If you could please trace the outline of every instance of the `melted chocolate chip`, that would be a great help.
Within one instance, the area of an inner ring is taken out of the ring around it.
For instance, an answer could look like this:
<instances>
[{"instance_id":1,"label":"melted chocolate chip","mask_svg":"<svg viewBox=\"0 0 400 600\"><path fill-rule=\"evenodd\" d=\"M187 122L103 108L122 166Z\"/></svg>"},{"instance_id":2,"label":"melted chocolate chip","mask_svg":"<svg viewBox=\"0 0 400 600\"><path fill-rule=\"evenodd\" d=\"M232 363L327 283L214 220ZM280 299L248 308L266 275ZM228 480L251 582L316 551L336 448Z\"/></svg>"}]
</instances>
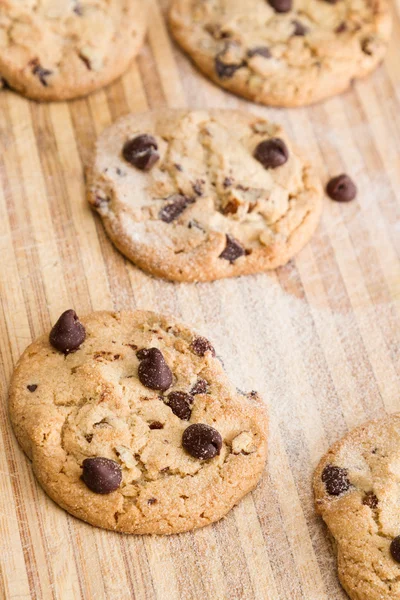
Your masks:
<instances>
[{"instance_id":1,"label":"melted chocolate chip","mask_svg":"<svg viewBox=\"0 0 400 600\"><path fill-rule=\"evenodd\" d=\"M189 426L184 432L182 438L182 444L185 450L192 456L201 460L205 460L213 458L219 454L222 447L222 438L219 432L211 426L205 424L197 423Z\"/></svg>"},{"instance_id":2,"label":"melted chocolate chip","mask_svg":"<svg viewBox=\"0 0 400 600\"><path fill-rule=\"evenodd\" d=\"M191 410L190 406L194 400L193 396L184 392L176 391L172 392L168 395L168 404L174 414L179 418L183 420L190 420L192 410Z\"/></svg>"},{"instance_id":3,"label":"melted chocolate chip","mask_svg":"<svg viewBox=\"0 0 400 600\"><path fill-rule=\"evenodd\" d=\"M92 458L84 459L82 466L83 470L82 475L82 479L89 489L94 492L100 494L108 494L119 488L122 480L122 474L121 469L118 463L110 459L102 457L96 457Z\"/></svg>"},{"instance_id":4,"label":"melted chocolate chip","mask_svg":"<svg viewBox=\"0 0 400 600\"><path fill-rule=\"evenodd\" d=\"M211 352L212 356L215 356L215 349L207 339L200 336L195 338L192 342L190 346L191 350L197 355L203 357L207 351Z\"/></svg>"},{"instance_id":5,"label":"melted chocolate chip","mask_svg":"<svg viewBox=\"0 0 400 600\"><path fill-rule=\"evenodd\" d=\"M172 385L172 373L165 360L160 350L156 348L150 348L147 352L145 357L140 362L138 370L138 376L140 381L144 386L154 390L165 391Z\"/></svg>"},{"instance_id":6,"label":"melted chocolate chip","mask_svg":"<svg viewBox=\"0 0 400 600\"><path fill-rule=\"evenodd\" d=\"M292 8L292 0L267 0L270 5L276 12L281 13L285 13L289 12Z\"/></svg>"},{"instance_id":7,"label":"melted chocolate chip","mask_svg":"<svg viewBox=\"0 0 400 600\"><path fill-rule=\"evenodd\" d=\"M245 250L241 244L231 236L227 234L226 237L226 245L224 250L218 257L227 260L232 264L241 256L245 255Z\"/></svg>"},{"instance_id":8,"label":"melted chocolate chip","mask_svg":"<svg viewBox=\"0 0 400 600\"><path fill-rule=\"evenodd\" d=\"M155 421L149 424L150 431L151 430L158 430L163 429L164 425L160 422L159 421Z\"/></svg>"},{"instance_id":9,"label":"melted chocolate chip","mask_svg":"<svg viewBox=\"0 0 400 600\"><path fill-rule=\"evenodd\" d=\"M321 479L325 484L326 490L328 494L334 496L338 496L347 491L350 487L350 483L347 477L347 470L337 466L332 465L328 465L324 468Z\"/></svg>"},{"instance_id":10,"label":"melted chocolate chip","mask_svg":"<svg viewBox=\"0 0 400 600\"><path fill-rule=\"evenodd\" d=\"M32 385L27 385L27 389L32 393L35 392L38 386L37 384L30 384Z\"/></svg>"},{"instance_id":11,"label":"melted chocolate chip","mask_svg":"<svg viewBox=\"0 0 400 600\"><path fill-rule=\"evenodd\" d=\"M297 20L293 20L292 23L294 27L293 36L304 36L309 32L309 28L304 25L304 24Z\"/></svg>"},{"instance_id":12,"label":"melted chocolate chip","mask_svg":"<svg viewBox=\"0 0 400 600\"><path fill-rule=\"evenodd\" d=\"M159 218L166 223L170 223L178 218L186 208L190 204L194 202L194 198L189 198L179 194L175 194L175 195L171 197L166 205L160 210L159 214Z\"/></svg>"},{"instance_id":13,"label":"melted chocolate chip","mask_svg":"<svg viewBox=\"0 0 400 600\"><path fill-rule=\"evenodd\" d=\"M86 334L85 328L79 320L74 310L71 309L64 312L53 327L50 333L49 340L52 346L65 354L72 352L78 349L85 339Z\"/></svg>"},{"instance_id":14,"label":"melted chocolate chip","mask_svg":"<svg viewBox=\"0 0 400 600\"><path fill-rule=\"evenodd\" d=\"M207 393L207 390L208 386L207 381L201 378L198 378L197 382L195 383L190 392L191 395L203 394Z\"/></svg>"},{"instance_id":15,"label":"melted chocolate chip","mask_svg":"<svg viewBox=\"0 0 400 600\"><path fill-rule=\"evenodd\" d=\"M326 190L330 198L338 202L348 202L352 200L356 197L357 193L357 187L349 176L345 174L342 174L334 178L333 178L328 182Z\"/></svg>"},{"instance_id":16,"label":"melted chocolate chip","mask_svg":"<svg viewBox=\"0 0 400 600\"><path fill-rule=\"evenodd\" d=\"M363 500L363 505L365 505L372 509L372 510L377 508L378 504L378 499L374 493L372 492L367 492L364 497Z\"/></svg>"},{"instance_id":17,"label":"melted chocolate chip","mask_svg":"<svg viewBox=\"0 0 400 600\"><path fill-rule=\"evenodd\" d=\"M289 155L288 149L284 141L279 138L272 138L259 143L254 152L254 158L262 164L266 169L270 168L274 169L281 166L287 162Z\"/></svg>"},{"instance_id":18,"label":"melted chocolate chip","mask_svg":"<svg viewBox=\"0 0 400 600\"><path fill-rule=\"evenodd\" d=\"M396 562L400 563L400 536L398 536L392 540L390 547L390 552L392 557Z\"/></svg>"},{"instance_id":19,"label":"melted chocolate chip","mask_svg":"<svg viewBox=\"0 0 400 600\"><path fill-rule=\"evenodd\" d=\"M33 61L32 62L32 73L39 78L40 81L43 86L46 87L48 86L48 83L47 79L51 74L52 76L52 71L44 68L40 65L39 61L37 59Z\"/></svg>"},{"instance_id":20,"label":"melted chocolate chip","mask_svg":"<svg viewBox=\"0 0 400 600\"><path fill-rule=\"evenodd\" d=\"M271 53L268 47L264 46L259 46L248 50L246 55L250 58L251 58L255 56L261 56L265 58L271 58Z\"/></svg>"},{"instance_id":21,"label":"melted chocolate chip","mask_svg":"<svg viewBox=\"0 0 400 600\"><path fill-rule=\"evenodd\" d=\"M159 159L158 146L156 139L152 136L147 134L142 134L125 143L122 153L125 160L137 168L145 171L150 170Z\"/></svg>"}]
</instances>

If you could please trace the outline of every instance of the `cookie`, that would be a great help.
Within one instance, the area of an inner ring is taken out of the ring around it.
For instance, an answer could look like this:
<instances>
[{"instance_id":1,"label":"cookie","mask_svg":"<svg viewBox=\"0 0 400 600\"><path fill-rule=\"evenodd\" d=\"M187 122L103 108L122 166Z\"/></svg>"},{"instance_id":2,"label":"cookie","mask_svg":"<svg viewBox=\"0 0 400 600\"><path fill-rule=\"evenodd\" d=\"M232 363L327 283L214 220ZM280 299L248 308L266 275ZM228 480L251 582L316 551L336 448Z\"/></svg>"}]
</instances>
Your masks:
<instances>
[{"instance_id":1,"label":"cookie","mask_svg":"<svg viewBox=\"0 0 400 600\"><path fill-rule=\"evenodd\" d=\"M337 555L339 578L344 588L352 600L391 600L400 599L400 514L399 492L400 472L400 415L392 415L386 418L368 423L354 430L333 446L323 458L315 472L314 485L316 508L326 523L333 539Z\"/></svg>"},{"instance_id":2,"label":"cookie","mask_svg":"<svg viewBox=\"0 0 400 600\"><path fill-rule=\"evenodd\" d=\"M70 309L63 314L49 335L45 335L29 346L16 367L10 390L10 415L17 438L32 464L37 479L51 498L70 513L96 526L128 533L172 534L204 526L220 519L246 494L255 487L263 471L267 449L267 419L264 407L257 394L241 395L231 386L210 342L171 319L149 312L98 312L81 319Z\"/></svg>"},{"instance_id":3,"label":"cookie","mask_svg":"<svg viewBox=\"0 0 400 600\"><path fill-rule=\"evenodd\" d=\"M139 0L0 0L0 73L10 87L33 99L40 100L65 100L85 95L109 83L120 76L128 67L143 43L146 25L146 13L144 3Z\"/></svg>"},{"instance_id":4,"label":"cookie","mask_svg":"<svg viewBox=\"0 0 400 600\"><path fill-rule=\"evenodd\" d=\"M105 131L98 140L93 161L88 170L88 200L103 219L106 230L117 248L141 268L156 276L178 281L204 281L265 271L283 265L307 243L315 230L321 210L322 188L310 165L301 158L279 126L251 114L227 110L192 111L186 110L161 110L156 112L126 116Z\"/></svg>"},{"instance_id":5,"label":"cookie","mask_svg":"<svg viewBox=\"0 0 400 600\"><path fill-rule=\"evenodd\" d=\"M170 27L177 41L202 71L217 84L241 96L268 105L292 107L310 104L344 91L354 79L366 76L380 63L386 52L391 30L391 17L387 0L245 0L173 0L170 12Z\"/></svg>"}]
</instances>

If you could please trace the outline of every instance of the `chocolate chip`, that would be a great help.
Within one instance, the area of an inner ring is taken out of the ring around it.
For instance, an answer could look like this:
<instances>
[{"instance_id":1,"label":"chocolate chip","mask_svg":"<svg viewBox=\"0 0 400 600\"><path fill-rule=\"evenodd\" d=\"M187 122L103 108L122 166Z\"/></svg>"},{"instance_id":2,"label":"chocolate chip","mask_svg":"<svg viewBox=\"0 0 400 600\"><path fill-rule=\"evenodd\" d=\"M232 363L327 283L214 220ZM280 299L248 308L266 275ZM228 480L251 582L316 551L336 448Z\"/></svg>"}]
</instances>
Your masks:
<instances>
[{"instance_id":1,"label":"chocolate chip","mask_svg":"<svg viewBox=\"0 0 400 600\"><path fill-rule=\"evenodd\" d=\"M143 359L147 358L147 357L149 353L149 349L144 348L139 350L136 353L136 355L139 360L143 360Z\"/></svg>"},{"instance_id":2,"label":"chocolate chip","mask_svg":"<svg viewBox=\"0 0 400 600\"><path fill-rule=\"evenodd\" d=\"M292 23L294 27L293 36L304 36L309 32L309 28L307 27L299 21L295 19Z\"/></svg>"},{"instance_id":3,"label":"chocolate chip","mask_svg":"<svg viewBox=\"0 0 400 600\"><path fill-rule=\"evenodd\" d=\"M347 26L346 22L342 22L336 27L335 32L336 33L342 33L346 31L347 31Z\"/></svg>"},{"instance_id":4,"label":"chocolate chip","mask_svg":"<svg viewBox=\"0 0 400 600\"><path fill-rule=\"evenodd\" d=\"M142 359L139 365L138 372L138 376L141 383L150 389L164 391L168 389L172 384L172 373L165 360L161 351L156 348L150 348L147 352L145 358Z\"/></svg>"},{"instance_id":5,"label":"chocolate chip","mask_svg":"<svg viewBox=\"0 0 400 600\"><path fill-rule=\"evenodd\" d=\"M158 421L155 421L149 424L150 431L151 430L159 430L164 428L162 427L164 427L162 423Z\"/></svg>"},{"instance_id":6,"label":"chocolate chip","mask_svg":"<svg viewBox=\"0 0 400 600\"><path fill-rule=\"evenodd\" d=\"M285 13L289 12L292 8L292 0L268 0L268 2L272 8L274 8L275 11L279 13Z\"/></svg>"},{"instance_id":7,"label":"chocolate chip","mask_svg":"<svg viewBox=\"0 0 400 600\"><path fill-rule=\"evenodd\" d=\"M364 53L370 56L374 55L374 38L372 37L367 37L361 41L361 48Z\"/></svg>"},{"instance_id":8,"label":"chocolate chip","mask_svg":"<svg viewBox=\"0 0 400 600\"><path fill-rule=\"evenodd\" d=\"M211 344L205 337L199 336L194 339L191 344L190 347L193 352L199 356L203 357L207 351L211 352L212 356L215 356L215 349Z\"/></svg>"},{"instance_id":9,"label":"chocolate chip","mask_svg":"<svg viewBox=\"0 0 400 600\"><path fill-rule=\"evenodd\" d=\"M395 561L400 563L400 536L398 536L392 540L390 547L390 551L391 555Z\"/></svg>"},{"instance_id":10,"label":"chocolate chip","mask_svg":"<svg viewBox=\"0 0 400 600\"><path fill-rule=\"evenodd\" d=\"M207 390L208 386L207 381L201 378L198 378L197 382L195 383L190 392L191 395L202 394L208 393L207 392Z\"/></svg>"},{"instance_id":11,"label":"chocolate chip","mask_svg":"<svg viewBox=\"0 0 400 600\"><path fill-rule=\"evenodd\" d=\"M265 58L271 58L271 53L268 47L264 46L259 46L248 50L246 55L250 58L251 58L255 56L261 56Z\"/></svg>"},{"instance_id":12,"label":"chocolate chip","mask_svg":"<svg viewBox=\"0 0 400 600\"><path fill-rule=\"evenodd\" d=\"M34 59L30 64L32 65L32 73L39 78L40 81L43 86L47 87L48 83L47 79L52 73L52 71L44 68L39 63L38 59Z\"/></svg>"},{"instance_id":13,"label":"chocolate chip","mask_svg":"<svg viewBox=\"0 0 400 600\"><path fill-rule=\"evenodd\" d=\"M27 388L31 393L35 392L38 386L39 385L33 384L29 385L27 385Z\"/></svg>"},{"instance_id":14,"label":"chocolate chip","mask_svg":"<svg viewBox=\"0 0 400 600\"><path fill-rule=\"evenodd\" d=\"M364 497L363 500L363 505L365 505L372 509L376 509L378 505L378 499L374 493L372 492L367 492Z\"/></svg>"},{"instance_id":15,"label":"chocolate chip","mask_svg":"<svg viewBox=\"0 0 400 600\"><path fill-rule=\"evenodd\" d=\"M192 185L193 189L197 196L202 196L203 192L203 187L204 181L200 180L198 180L193 184Z\"/></svg>"},{"instance_id":16,"label":"chocolate chip","mask_svg":"<svg viewBox=\"0 0 400 600\"><path fill-rule=\"evenodd\" d=\"M289 156L288 148L283 140L279 138L271 138L260 143L256 148L254 154L254 158L262 164L266 169L270 168L274 169L286 163Z\"/></svg>"},{"instance_id":17,"label":"chocolate chip","mask_svg":"<svg viewBox=\"0 0 400 600\"><path fill-rule=\"evenodd\" d=\"M240 243L231 236L227 234L226 237L226 245L224 250L218 257L227 260L232 264L241 256L245 255L245 250Z\"/></svg>"},{"instance_id":18,"label":"chocolate chip","mask_svg":"<svg viewBox=\"0 0 400 600\"><path fill-rule=\"evenodd\" d=\"M65 354L72 352L78 349L85 339L86 335L85 329L74 310L71 309L64 312L53 327L50 333L49 340L52 346Z\"/></svg>"},{"instance_id":19,"label":"chocolate chip","mask_svg":"<svg viewBox=\"0 0 400 600\"><path fill-rule=\"evenodd\" d=\"M172 392L168 395L168 404L174 414L179 418L183 420L190 420L192 410L191 410L190 406L194 400L193 396L184 392L176 391Z\"/></svg>"},{"instance_id":20,"label":"chocolate chip","mask_svg":"<svg viewBox=\"0 0 400 600\"><path fill-rule=\"evenodd\" d=\"M78 55L80 59L85 65L88 70L92 70L91 63L89 59L84 55L80 53L79 55Z\"/></svg>"},{"instance_id":21,"label":"chocolate chip","mask_svg":"<svg viewBox=\"0 0 400 600\"><path fill-rule=\"evenodd\" d=\"M152 136L147 134L142 134L126 142L123 148L123 156L125 160L137 168L145 171L150 170L159 159L158 146L156 139Z\"/></svg>"},{"instance_id":22,"label":"chocolate chip","mask_svg":"<svg viewBox=\"0 0 400 600\"><path fill-rule=\"evenodd\" d=\"M336 201L341 202L348 202L352 200L356 197L357 193L357 187L349 176L345 174L342 174L334 178L333 178L328 182L326 190L330 198Z\"/></svg>"},{"instance_id":23,"label":"chocolate chip","mask_svg":"<svg viewBox=\"0 0 400 600\"><path fill-rule=\"evenodd\" d=\"M122 480L122 474L121 469L118 463L110 459L102 457L95 457L93 458L88 458L83 461L82 468L83 468L82 479L89 489L98 494L107 494L112 492L119 488Z\"/></svg>"},{"instance_id":24,"label":"chocolate chip","mask_svg":"<svg viewBox=\"0 0 400 600\"><path fill-rule=\"evenodd\" d=\"M229 47L225 47L225 49L219 53L217 55L215 59L215 69L217 74L220 79L227 79L232 78L236 71L244 66L244 62L238 63L230 63L224 62L223 58L227 51Z\"/></svg>"},{"instance_id":25,"label":"chocolate chip","mask_svg":"<svg viewBox=\"0 0 400 600\"><path fill-rule=\"evenodd\" d=\"M222 438L219 432L211 426L205 424L197 423L189 426L184 432L182 438L182 444L185 450L192 456L199 459L204 460L210 459L220 454L220 451L222 447Z\"/></svg>"},{"instance_id":26,"label":"chocolate chip","mask_svg":"<svg viewBox=\"0 0 400 600\"><path fill-rule=\"evenodd\" d=\"M325 484L326 490L328 494L334 496L338 496L343 493L347 491L350 487L350 483L347 477L347 470L337 466L332 465L328 465L324 468L321 479Z\"/></svg>"},{"instance_id":27,"label":"chocolate chip","mask_svg":"<svg viewBox=\"0 0 400 600\"><path fill-rule=\"evenodd\" d=\"M226 177L223 182L223 186L224 188L228 188L228 187L232 186L234 179L230 177Z\"/></svg>"},{"instance_id":28,"label":"chocolate chip","mask_svg":"<svg viewBox=\"0 0 400 600\"><path fill-rule=\"evenodd\" d=\"M163 222L170 223L178 218L186 208L190 204L194 202L194 199L178 194L176 194L170 198L168 202L160 211L158 216Z\"/></svg>"},{"instance_id":29,"label":"chocolate chip","mask_svg":"<svg viewBox=\"0 0 400 600\"><path fill-rule=\"evenodd\" d=\"M149 505L153 505L157 503L157 499L155 498L150 498L147 500L147 504Z\"/></svg>"},{"instance_id":30,"label":"chocolate chip","mask_svg":"<svg viewBox=\"0 0 400 600\"><path fill-rule=\"evenodd\" d=\"M73 12L79 16L82 16L83 14L83 10L81 5L79 1L80 0L76 0L75 3L75 5L73 9Z\"/></svg>"}]
</instances>

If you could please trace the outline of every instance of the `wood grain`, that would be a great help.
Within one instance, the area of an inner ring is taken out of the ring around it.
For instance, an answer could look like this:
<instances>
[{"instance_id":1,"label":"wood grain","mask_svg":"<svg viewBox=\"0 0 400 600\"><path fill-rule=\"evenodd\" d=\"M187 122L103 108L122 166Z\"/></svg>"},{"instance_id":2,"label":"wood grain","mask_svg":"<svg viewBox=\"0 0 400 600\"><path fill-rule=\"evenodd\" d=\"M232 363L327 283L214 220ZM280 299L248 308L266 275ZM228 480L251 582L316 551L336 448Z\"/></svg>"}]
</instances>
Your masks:
<instances>
[{"instance_id":1,"label":"wood grain","mask_svg":"<svg viewBox=\"0 0 400 600\"><path fill-rule=\"evenodd\" d=\"M314 513L310 483L313 467L330 444L363 420L399 410L400 336L400 1L394 2L395 22L393 41L384 65L369 79L356 83L350 92L311 108L286 111L251 105L219 89L200 76L171 41L163 18L168 1L150 0L151 26L147 45L128 73L112 86L85 99L67 103L38 105L7 91L0 92L0 599L192 600L337 600L345 597L337 581L335 560L323 526ZM101 309L145 308L173 314L201 330L213 340L233 380L241 389L259 389L271 409L270 461L260 486L220 523L196 532L167 538L124 536L95 529L67 515L47 498L34 479L29 463L14 439L7 416L7 388L14 365L29 342L49 328L63 310L73 306L79 314ZM96 136L121 114L164 106L241 107L279 121L318 168L323 180L344 170L354 175L360 190L357 202L344 206L327 201L317 235L297 259L275 273L198 285L177 285L152 279L124 259L111 245L98 218L91 213L85 201L84 166Z\"/></svg>"}]
</instances>

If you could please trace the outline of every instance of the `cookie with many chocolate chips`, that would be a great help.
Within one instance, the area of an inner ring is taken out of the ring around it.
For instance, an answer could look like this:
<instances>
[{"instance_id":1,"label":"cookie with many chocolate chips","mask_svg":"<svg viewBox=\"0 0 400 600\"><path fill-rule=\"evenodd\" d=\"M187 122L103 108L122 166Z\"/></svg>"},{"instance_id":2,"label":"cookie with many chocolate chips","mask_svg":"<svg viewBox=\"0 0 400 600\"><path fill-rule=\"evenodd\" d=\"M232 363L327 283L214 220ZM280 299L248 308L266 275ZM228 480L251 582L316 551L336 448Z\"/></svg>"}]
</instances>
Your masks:
<instances>
[{"instance_id":1,"label":"cookie with many chocolate chips","mask_svg":"<svg viewBox=\"0 0 400 600\"><path fill-rule=\"evenodd\" d=\"M386 52L391 30L391 18L388 0L173 0L170 11L170 26L175 38L200 69L217 84L239 95L264 104L289 107L306 105L344 91L354 79L366 76L380 63Z\"/></svg>"},{"instance_id":2,"label":"cookie with many chocolate chips","mask_svg":"<svg viewBox=\"0 0 400 600\"><path fill-rule=\"evenodd\" d=\"M146 26L146 14L145 3L140 0L0 0L0 72L10 87L33 99L40 100L62 100L82 96L111 82L124 72L138 52L143 42Z\"/></svg>"},{"instance_id":3,"label":"cookie with many chocolate chips","mask_svg":"<svg viewBox=\"0 0 400 600\"><path fill-rule=\"evenodd\" d=\"M321 514L333 539L338 562L338 572L341 583L352 600L400 600L400 510L399 495L400 473L400 415L392 415L381 420L370 422L355 429L334 445L322 459L315 472L314 481L315 502L317 511Z\"/></svg>"},{"instance_id":4,"label":"cookie with many chocolate chips","mask_svg":"<svg viewBox=\"0 0 400 600\"><path fill-rule=\"evenodd\" d=\"M96 526L128 533L177 533L206 525L221 518L247 493L255 487L263 471L267 449L267 419L265 409L257 394L241 395L231 386L210 342L169 318L148 312L98 312L81 319L72 311L68 311L68 344L54 344L54 331L40 338L28 347L17 365L10 388L10 414L15 433L23 449L32 462L33 469L41 485L53 500L72 514ZM75 336L71 345L71 328L86 335Z\"/></svg>"},{"instance_id":5,"label":"cookie with many chocolate chips","mask_svg":"<svg viewBox=\"0 0 400 600\"><path fill-rule=\"evenodd\" d=\"M154 275L176 281L204 281L264 271L283 265L306 244L315 230L321 210L322 188L311 166L303 160L279 126L251 114L227 110L194 111L184 110L162 110L155 112L124 117L104 132L99 138L87 178L89 201L101 216L108 233L117 248L140 267Z\"/></svg>"}]
</instances>

